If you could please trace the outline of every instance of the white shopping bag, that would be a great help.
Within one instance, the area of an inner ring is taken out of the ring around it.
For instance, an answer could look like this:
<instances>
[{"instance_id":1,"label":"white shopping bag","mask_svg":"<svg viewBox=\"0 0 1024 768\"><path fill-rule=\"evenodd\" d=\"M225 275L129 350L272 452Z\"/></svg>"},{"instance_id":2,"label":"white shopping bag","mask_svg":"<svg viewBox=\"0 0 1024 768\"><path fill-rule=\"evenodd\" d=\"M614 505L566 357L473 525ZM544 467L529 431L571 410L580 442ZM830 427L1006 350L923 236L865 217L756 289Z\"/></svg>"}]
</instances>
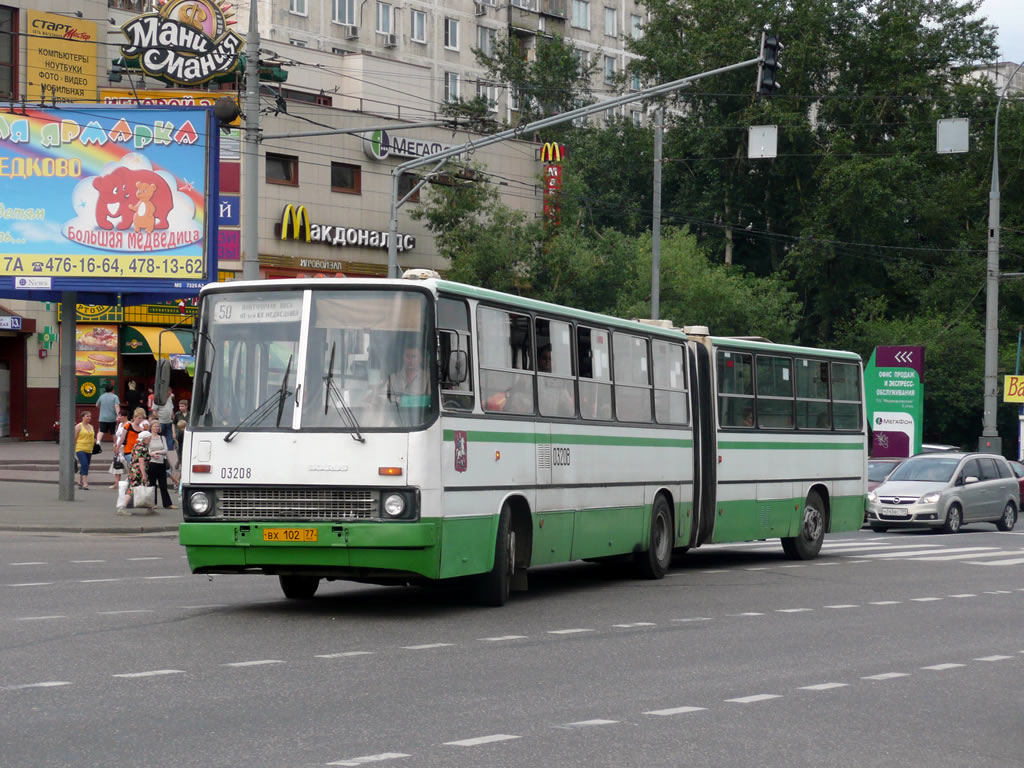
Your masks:
<instances>
[{"instance_id":1,"label":"white shopping bag","mask_svg":"<svg viewBox=\"0 0 1024 768\"><path fill-rule=\"evenodd\" d=\"M120 510L127 509L130 505L131 497L128 490L129 480L121 480L118 484L118 497L117 499L116 508Z\"/></svg>"}]
</instances>

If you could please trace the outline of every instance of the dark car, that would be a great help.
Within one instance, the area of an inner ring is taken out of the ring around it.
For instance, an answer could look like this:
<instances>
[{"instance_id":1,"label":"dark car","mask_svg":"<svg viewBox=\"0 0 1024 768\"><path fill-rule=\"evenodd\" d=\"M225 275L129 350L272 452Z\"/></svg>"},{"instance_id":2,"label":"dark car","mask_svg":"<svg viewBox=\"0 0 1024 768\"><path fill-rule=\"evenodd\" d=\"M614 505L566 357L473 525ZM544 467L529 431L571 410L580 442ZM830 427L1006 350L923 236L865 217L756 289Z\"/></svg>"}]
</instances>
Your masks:
<instances>
[{"instance_id":1,"label":"dark car","mask_svg":"<svg viewBox=\"0 0 1024 768\"><path fill-rule=\"evenodd\" d=\"M868 461L868 491L873 490L881 484L895 468L899 466L905 459L893 457L891 458L870 458Z\"/></svg>"},{"instance_id":2,"label":"dark car","mask_svg":"<svg viewBox=\"0 0 1024 768\"><path fill-rule=\"evenodd\" d=\"M1009 461L1010 467L1018 481L1021 497L1024 498L1024 464L1017 461Z\"/></svg>"}]
</instances>

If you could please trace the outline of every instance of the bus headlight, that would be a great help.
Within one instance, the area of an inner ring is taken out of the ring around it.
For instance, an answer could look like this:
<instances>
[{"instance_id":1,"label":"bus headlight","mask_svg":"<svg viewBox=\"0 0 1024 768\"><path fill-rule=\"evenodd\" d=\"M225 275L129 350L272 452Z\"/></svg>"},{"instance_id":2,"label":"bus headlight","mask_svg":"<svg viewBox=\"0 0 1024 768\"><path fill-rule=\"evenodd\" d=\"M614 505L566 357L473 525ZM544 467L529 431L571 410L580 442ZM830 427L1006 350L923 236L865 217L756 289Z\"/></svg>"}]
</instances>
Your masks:
<instances>
[{"instance_id":1,"label":"bus headlight","mask_svg":"<svg viewBox=\"0 0 1024 768\"><path fill-rule=\"evenodd\" d=\"M406 506L406 502L403 495L393 493L386 496L384 500L383 507L386 516L392 518L397 518L402 516L405 511Z\"/></svg>"},{"instance_id":2,"label":"bus headlight","mask_svg":"<svg viewBox=\"0 0 1024 768\"><path fill-rule=\"evenodd\" d=\"M203 515L209 513L211 506L210 498L205 492L197 491L190 495L189 500L189 507L194 514Z\"/></svg>"}]
</instances>

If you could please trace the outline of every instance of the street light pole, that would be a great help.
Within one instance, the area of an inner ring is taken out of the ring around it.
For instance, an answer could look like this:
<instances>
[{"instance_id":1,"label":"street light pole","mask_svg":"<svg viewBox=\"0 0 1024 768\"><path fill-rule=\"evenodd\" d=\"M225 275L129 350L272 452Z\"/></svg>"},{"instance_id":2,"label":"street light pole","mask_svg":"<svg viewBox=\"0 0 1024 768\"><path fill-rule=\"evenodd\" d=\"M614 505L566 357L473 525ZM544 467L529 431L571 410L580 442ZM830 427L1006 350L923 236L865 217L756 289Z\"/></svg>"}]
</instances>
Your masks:
<instances>
[{"instance_id":1,"label":"street light pole","mask_svg":"<svg viewBox=\"0 0 1024 768\"><path fill-rule=\"evenodd\" d=\"M258 226L259 208L258 200L259 194L258 170L259 166L259 127L260 123L259 108L259 54L260 40L257 15L258 0L251 0L249 6L249 20L245 51L246 58L245 83L242 172L243 186L243 222L242 233L243 279L248 280L259 279L259 230Z\"/></svg>"},{"instance_id":2,"label":"street light pole","mask_svg":"<svg viewBox=\"0 0 1024 768\"><path fill-rule=\"evenodd\" d=\"M984 396L983 429L979 448L993 452L1002 452L996 424L998 383L997 379L998 357L998 313L1000 221L1000 196L998 150L999 117L1002 103L1016 75L1024 65L1022 62L1012 73L999 96L994 125L993 158L989 204L987 261L985 346L984 361Z\"/></svg>"}]
</instances>

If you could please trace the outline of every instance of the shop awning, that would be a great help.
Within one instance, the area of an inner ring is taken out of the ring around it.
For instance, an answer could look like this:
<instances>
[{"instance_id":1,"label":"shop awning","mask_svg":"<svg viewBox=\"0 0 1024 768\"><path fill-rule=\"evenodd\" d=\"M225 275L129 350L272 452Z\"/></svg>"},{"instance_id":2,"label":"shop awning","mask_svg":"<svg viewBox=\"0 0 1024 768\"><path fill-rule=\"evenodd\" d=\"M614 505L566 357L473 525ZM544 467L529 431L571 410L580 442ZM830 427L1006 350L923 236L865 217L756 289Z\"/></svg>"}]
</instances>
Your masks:
<instances>
[{"instance_id":1,"label":"shop awning","mask_svg":"<svg viewBox=\"0 0 1024 768\"><path fill-rule=\"evenodd\" d=\"M154 326L139 326L127 325L122 327L121 354L150 354L155 358L159 357L167 359L172 355L190 355L192 351L193 337L190 332L177 329L166 329Z\"/></svg>"}]
</instances>

